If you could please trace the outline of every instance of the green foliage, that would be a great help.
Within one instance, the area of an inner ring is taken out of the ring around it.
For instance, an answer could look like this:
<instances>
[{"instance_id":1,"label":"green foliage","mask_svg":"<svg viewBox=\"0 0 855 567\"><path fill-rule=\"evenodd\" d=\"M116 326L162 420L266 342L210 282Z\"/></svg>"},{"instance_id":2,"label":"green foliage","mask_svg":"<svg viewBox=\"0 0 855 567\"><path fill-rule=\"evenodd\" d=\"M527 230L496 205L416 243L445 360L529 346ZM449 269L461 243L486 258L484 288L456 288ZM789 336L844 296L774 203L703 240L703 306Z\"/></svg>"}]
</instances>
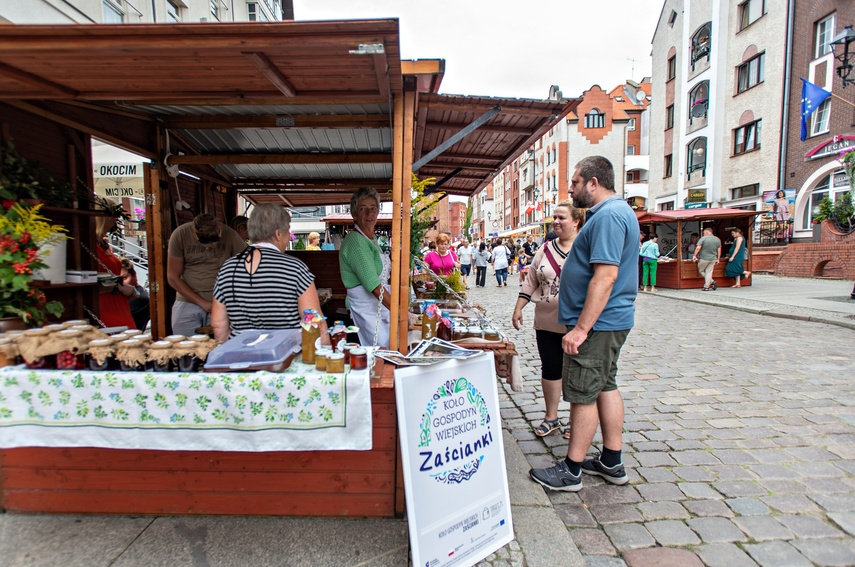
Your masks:
<instances>
[{"instance_id":1,"label":"green foliage","mask_svg":"<svg viewBox=\"0 0 855 567\"><path fill-rule=\"evenodd\" d=\"M452 289L459 294L465 293L465 283L459 270L455 269L447 276L437 276L443 281ZM434 299L445 299L451 297L447 289L438 282L437 282L431 298Z\"/></svg>"},{"instance_id":2,"label":"green foliage","mask_svg":"<svg viewBox=\"0 0 855 567\"><path fill-rule=\"evenodd\" d=\"M22 199L35 199L44 200L53 206L66 207L72 205L73 193L71 184L58 181L46 169L24 157L18 152L10 140L0 144L0 199L16 201Z\"/></svg>"},{"instance_id":3,"label":"green foliage","mask_svg":"<svg viewBox=\"0 0 855 567\"><path fill-rule=\"evenodd\" d=\"M432 215L436 208L437 202L445 193L433 193L429 195L424 194L426 189L435 184L435 178L428 178L421 180L413 173L412 180L410 235L410 269L414 267L414 259L420 255L423 239L433 224Z\"/></svg>"},{"instance_id":4,"label":"green foliage","mask_svg":"<svg viewBox=\"0 0 855 567\"><path fill-rule=\"evenodd\" d=\"M819 212L813 216L813 223L820 223L825 220L831 220L841 232L848 233L855 230L855 206L853 206L853 198L852 191L850 190L833 201L827 195L819 202Z\"/></svg>"}]
</instances>

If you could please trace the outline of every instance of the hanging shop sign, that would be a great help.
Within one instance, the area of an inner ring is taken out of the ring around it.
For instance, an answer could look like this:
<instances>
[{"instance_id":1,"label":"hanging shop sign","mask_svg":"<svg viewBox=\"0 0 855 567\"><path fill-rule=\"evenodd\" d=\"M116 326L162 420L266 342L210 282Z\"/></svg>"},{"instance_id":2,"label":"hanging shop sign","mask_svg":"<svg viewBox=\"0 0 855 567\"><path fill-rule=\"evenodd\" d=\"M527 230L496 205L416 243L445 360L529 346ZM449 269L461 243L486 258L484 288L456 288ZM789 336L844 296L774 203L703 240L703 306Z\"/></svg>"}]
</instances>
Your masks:
<instances>
[{"instance_id":1,"label":"hanging shop sign","mask_svg":"<svg viewBox=\"0 0 855 567\"><path fill-rule=\"evenodd\" d=\"M437 364L399 369L394 372L405 489L413 566L445 567L474 565L514 539L493 354L486 353L466 360L453 360Z\"/></svg>"},{"instance_id":2,"label":"hanging shop sign","mask_svg":"<svg viewBox=\"0 0 855 567\"><path fill-rule=\"evenodd\" d=\"M706 202L707 198L707 189L689 189L688 194L687 203L697 203Z\"/></svg>"},{"instance_id":3,"label":"hanging shop sign","mask_svg":"<svg viewBox=\"0 0 855 567\"><path fill-rule=\"evenodd\" d=\"M94 164L93 173L95 184L95 193L100 196L116 199L129 198L137 198L141 199L145 198L143 171L143 163L112 163L108 164Z\"/></svg>"},{"instance_id":4,"label":"hanging shop sign","mask_svg":"<svg viewBox=\"0 0 855 567\"><path fill-rule=\"evenodd\" d=\"M805 156L805 160L811 160L837 156L842 151L851 148L855 148L855 136L851 135L839 135L823 142L808 152Z\"/></svg>"}]
</instances>

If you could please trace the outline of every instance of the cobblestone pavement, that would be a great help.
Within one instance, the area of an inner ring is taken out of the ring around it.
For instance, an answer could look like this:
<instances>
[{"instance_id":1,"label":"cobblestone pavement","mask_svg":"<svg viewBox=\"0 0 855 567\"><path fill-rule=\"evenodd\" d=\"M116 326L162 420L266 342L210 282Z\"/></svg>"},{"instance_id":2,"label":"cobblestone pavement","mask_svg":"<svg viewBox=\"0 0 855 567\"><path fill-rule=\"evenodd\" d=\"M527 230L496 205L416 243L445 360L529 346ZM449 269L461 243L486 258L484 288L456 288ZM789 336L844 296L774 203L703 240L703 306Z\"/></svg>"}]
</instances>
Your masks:
<instances>
[{"instance_id":1,"label":"cobblestone pavement","mask_svg":"<svg viewBox=\"0 0 855 567\"><path fill-rule=\"evenodd\" d=\"M547 493L589 567L633 567L673 565L744 566L855 565L855 376L853 369L855 331L816 322L772 317L643 293L638 297L636 324L621 354L618 380L626 406L623 456L631 482L626 486L612 486L595 477L586 476L580 493ZM497 289L488 276L488 288L472 288L469 297L483 308L517 346L524 377L524 392L500 391L500 404L505 427L515 437L532 467L542 467L565 455L566 443L557 433L541 439L532 432L543 416L540 366L532 328L533 306L524 309L525 329L516 332L509 321L519 288L514 277L507 288ZM525 565L525 558L505 550L485 560L484 565ZM561 418L569 417L569 405L562 401Z\"/></svg>"}]
</instances>

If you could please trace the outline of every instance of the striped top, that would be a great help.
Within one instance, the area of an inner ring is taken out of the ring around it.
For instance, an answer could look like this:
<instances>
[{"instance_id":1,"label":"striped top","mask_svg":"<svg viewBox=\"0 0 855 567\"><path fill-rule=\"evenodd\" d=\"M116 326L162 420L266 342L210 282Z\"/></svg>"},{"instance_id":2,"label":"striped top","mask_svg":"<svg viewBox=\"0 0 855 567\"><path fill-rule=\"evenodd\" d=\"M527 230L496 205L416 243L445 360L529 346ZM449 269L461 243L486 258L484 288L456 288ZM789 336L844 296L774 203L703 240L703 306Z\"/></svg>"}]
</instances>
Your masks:
<instances>
[{"instance_id":1,"label":"striped top","mask_svg":"<svg viewBox=\"0 0 855 567\"><path fill-rule=\"evenodd\" d=\"M298 306L298 299L314 281L314 276L303 261L272 249L249 247L246 252L257 250L261 252L261 259L255 274L249 274L245 268L246 253L242 253L227 260L221 268L214 286L213 297L225 306L232 330L232 337L238 332L250 329L279 329L300 327L301 316Z\"/></svg>"}]
</instances>

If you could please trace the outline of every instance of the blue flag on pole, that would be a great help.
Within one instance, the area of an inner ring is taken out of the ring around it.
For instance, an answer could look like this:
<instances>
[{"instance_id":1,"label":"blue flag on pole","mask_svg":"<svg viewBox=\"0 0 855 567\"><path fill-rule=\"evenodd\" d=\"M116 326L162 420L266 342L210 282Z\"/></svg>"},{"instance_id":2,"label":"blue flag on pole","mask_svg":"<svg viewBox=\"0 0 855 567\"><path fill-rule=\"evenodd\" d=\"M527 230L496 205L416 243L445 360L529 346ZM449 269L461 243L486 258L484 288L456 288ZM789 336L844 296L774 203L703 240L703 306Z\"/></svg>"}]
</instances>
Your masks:
<instances>
[{"instance_id":1,"label":"blue flag on pole","mask_svg":"<svg viewBox=\"0 0 855 567\"><path fill-rule=\"evenodd\" d=\"M807 123L810 116L825 100L831 96L831 93L812 83L802 78L803 85L801 103L801 129L800 140L803 141L807 138Z\"/></svg>"}]
</instances>

